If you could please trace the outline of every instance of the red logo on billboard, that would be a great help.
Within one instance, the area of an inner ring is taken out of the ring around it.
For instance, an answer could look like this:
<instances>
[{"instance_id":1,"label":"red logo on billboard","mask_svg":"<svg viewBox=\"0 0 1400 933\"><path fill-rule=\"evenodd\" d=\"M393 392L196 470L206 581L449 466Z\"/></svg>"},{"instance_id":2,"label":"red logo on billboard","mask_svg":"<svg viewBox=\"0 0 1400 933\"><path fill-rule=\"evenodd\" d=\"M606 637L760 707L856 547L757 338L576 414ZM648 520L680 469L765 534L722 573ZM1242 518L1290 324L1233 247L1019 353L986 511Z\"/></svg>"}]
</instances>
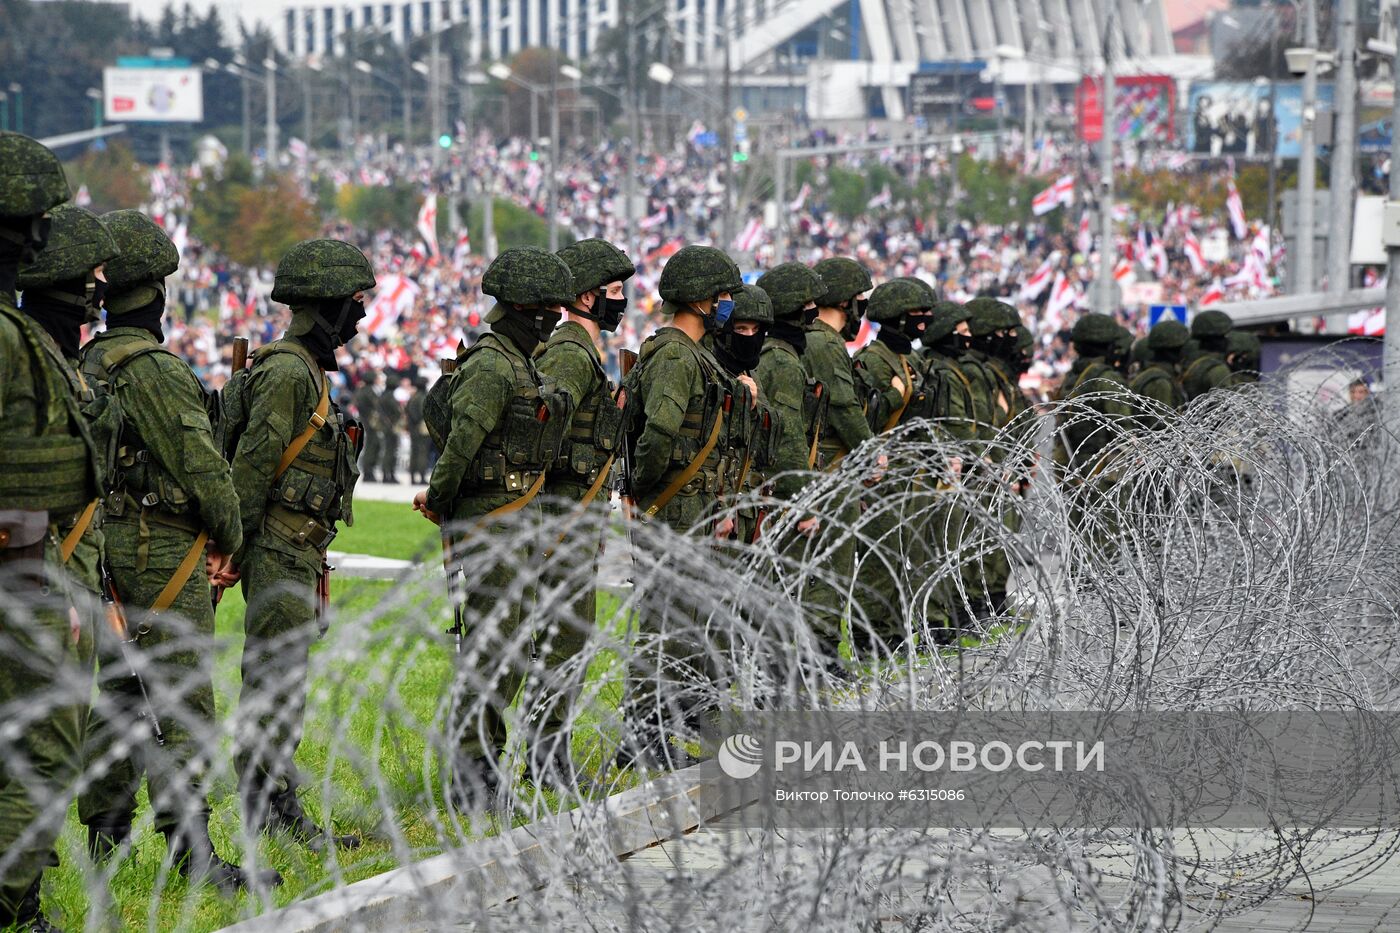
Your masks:
<instances>
[{"instance_id":1,"label":"red logo on billboard","mask_svg":"<svg viewBox=\"0 0 1400 933\"><path fill-rule=\"evenodd\" d=\"M135 110L136 103L135 98L115 96L111 100L111 112L118 113L129 112Z\"/></svg>"}]
</instances>

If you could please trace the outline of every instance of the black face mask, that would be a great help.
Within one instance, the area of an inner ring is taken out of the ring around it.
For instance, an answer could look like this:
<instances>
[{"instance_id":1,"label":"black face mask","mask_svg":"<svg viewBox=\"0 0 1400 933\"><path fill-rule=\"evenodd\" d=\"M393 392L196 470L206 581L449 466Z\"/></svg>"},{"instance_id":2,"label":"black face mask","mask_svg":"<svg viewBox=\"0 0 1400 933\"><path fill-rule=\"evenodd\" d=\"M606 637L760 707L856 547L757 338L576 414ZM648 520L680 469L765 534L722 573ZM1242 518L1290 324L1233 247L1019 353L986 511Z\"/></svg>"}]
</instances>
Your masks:
<instances>
[{"instance_id":1,"label":"black face mask","mask_svg":"<svg viewBox=\"0 0 1400 933\"><path fill-rule=\"evenodd\" d=\"M805 326L810 326L817 320L818 314L818 309L814 306L803 310L802 315L802 321Z\"/></svg>"},{"instance_id":2,"label":"black face mask","mask_svg":"<svg viewBox=\"0 0 1400 933\"><path fill-rule=\"evenodd\" d=\"M330 335L335 346L342 346L350 342L357 335L357 325L367 315L363 301L358 301L351 297L322 299L319 303L319 313L322 319L328 323L331 329Z\"/></svg>"},{"instance_id":3,"label":"black face mask","mask_svg":"<svg viewBox=\"0 0 1400 933\"><path fill-rule=\"evenodd\" d=\"M554 309L533 309L532 313L534 332L539 342L546 341L558 325L562 317L562 313Z\"/></svg>"},{"instance_id":4,"label":"black face mask","mask_svg":"<svg viewBox=\"0 0 1400 933\"><path fill-rule=\"evenodd\" d=\"M767 336L766 325L760 324L757 333L750 335L737 334L728 328L715 337L715 356L728 372L735 376L751 371L757 367L764 342Z\"/></svg>"},{"instance_id":5,"label":"black face mask","mask_svg":"<svg viewBox=\"0 0 1400 933\"><path fill-rule=\"evenodd\" d=\"M911 341L920 339L927 328L932 319L930 315L915 315L911 314L905 316L901 324L901 329L904 335Z\"/></svg>"},{"instance_id":6,"label":"black face mask","mask_svg":"<svg viewBox=\"0 0 1400 933\"><path fill-rule=\"evenodd\" d=\"M769 331L774 338L785 341L790 344L799 355L805 352L807 335L805 330L800 324L787 320L778 320L772 324Z\"/></svg>"},{"instance_id":7,"label":"black face mask","mask_svg":"<svg viewBox=\"0 0 1400 933\"><path fill-rule=\"evenodd\" d=\"M905 320L883 323L875 338L898 354L903 355L912 351L912 341L904 332Z\"/></svg>"},{"instance_id":8,"label":"black face mask","mask_svg":"<svg viewBox=\"0 0 1400 933\"><path fill-rule=\"evenodd\" d=\"M142 307L122 314L114 319L109 319L108 326L137 327L147 330L159 341L163 342L164 336L162 326L162 322L165 306L165 297L164 290L160 289L157 299Z\"/></svg>"},{"instance_id":9,"label":"black face mask","mask_svg":"<svg viewBox=\"0 0 1400 933\"><path fill-rule=\"evenodd\" d=\"M868 310L869 298L858 298L854 300L855 316L858 319L864 316Z\"/></svg>"},{"instance_id":10,"label":"black face mask","mask_svg":"<svg viewBox=\"0 0 1400 933\"><path fill-rule=\"evenodd\" d=\"M42 289L33 289L25 291L22 310L45 330L55 342L65 358L72 359L77 356L80 342L80 329L87 319L87 306L81 295L86 283L79 281L62 283Z\"/></svg>"},{"instance_id":11,"label":"black face mask","mask_svg":"<svg viewBox=\"0 0 1400 933\"><path fill-rule=\"evenodd\" d=\"M97 280L94 275L86 285L86 297L88 306L87 321L92 324L100 320L103 300L108 289L108 283L103 280Z\"/></svg>"},{"instance_id":12,"label":"black face mask","mask_svg":"<svg viewBox=\"0 0 1400 933\"><path fill-rule=\"evenodd\" d=\"M1226 352L1228 347L1228 339L1224 336L1212 336L1197 337L1201 350L1207 352L1219 354L1223 356Z\"/></svg>"},{"instance_id":13,"label":"black face mask","mask_svg":"<svg viewBox=\"0 0 1400 933\"><path fill-rule=\"evenodd\" d=\"M548 337L562 315L558 312L545 309L525 309L519 310L507 308L502 318L488 325L492 331L508 338L527 356L532 355L540 343Z\"/></svg>"},{"instance_id":14,"label":"black face mask","mask_svg":"<svg viewBox=\"0 0 1400 933\"><path fill-rule=\"evenodd\" d=\"M859 335L860 325L860 317L859 313L848 308L846 311L845 319L840 330L841 337L848 343L857 339Z\"/></svg>"},{"instance_id":15,"label":"black face mask","mask_svg":"<svg viewBox=\"0 0 1400 933\"><path fill-rule=\"evenodd\" d=\"M621 298L612 298L605 295L601 298L603 310L598 322L600 329L607 332L614 332L620 324L628 306L628 300L625 296Z\"/></svg>"}]
</instances>

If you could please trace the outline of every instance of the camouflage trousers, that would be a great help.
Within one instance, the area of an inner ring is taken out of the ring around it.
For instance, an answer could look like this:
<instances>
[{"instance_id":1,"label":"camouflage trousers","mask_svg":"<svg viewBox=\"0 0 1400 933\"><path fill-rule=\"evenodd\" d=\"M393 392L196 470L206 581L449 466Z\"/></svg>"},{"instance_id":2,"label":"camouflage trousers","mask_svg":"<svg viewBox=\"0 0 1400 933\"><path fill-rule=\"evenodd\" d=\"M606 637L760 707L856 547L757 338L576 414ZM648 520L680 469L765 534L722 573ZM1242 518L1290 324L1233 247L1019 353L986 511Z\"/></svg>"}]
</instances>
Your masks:
<instances>
[{"instance_id":1,"label":"camouflage trousers","mask_svg":"<svg viewBox=\"0 0 1400 933\"><path fill-rule=\"evenodd\" d=\"M157 745L136 678L124 661L117 634L104 624L97 637L99 699L89 715L84 747L85 768L93 781L78 798L79 818L84 824L103 828L128 826L134 818L141 779L146 776L156 830L166 833L183 827L194 833L202 832L208 818L206 773L215 750L215 707L212 677L214 618L202 557L167 611L156 617L148 612L194 542L194 534L152 526L146 568L136 570L139 531L136 523L107 521L108 565L126 613L129 634L135 639L128 649L135 657L165 744Z\"/></svg>"},{"instance_id":2,"label":"camouflage trousers","mask_svg":"<svg viewBox=\"0 0 1400 933\"><path fill-rule=\"evenodd\" d=\"M93 609L81 587L69 587L59 570L45 575L44 569L61 566L55 543L49 542L40 568L16 563L0 564L0 717L14 729L0 743L0 927L11 923L25 894L46 867L58 864L53 849L82 771L82 723L91 689L91 662L74 636L90 625ZM68 604L70 598L82 603L76 633ZM38 697L43 707L33 708Z\"/></svg>"},{"instance_id":3,"label":"camouflage trousers","mask_svg":"<svg viewBox=\"0 0 1400 933\"><path fill-rule=\"evenodd\" d=\"M539 521L543 513L538 502L532 502L514 515L509 529L499 522L480 526L483 516L520 498L518 492L463 497L455 501L451 515L456 552L461 556L467 605L476 611L462 637L468 651L460 657L453 689L450 729L461 758L497 757L508 741L508 711L536 671L531 687L542 686L543 672L560 663L571 649L569 639L548 638L547 656L539 656L547 626L534 630L540 619L536 611L536 585L519 574L520 568L538 566L541 556L525 546L505 551L500 540L523 526L520 519ZM546 703L530 726L537 735L552 735L560 730L565 709L561 703ZM527 709L535 704L535 692L524 698Z\"/></svg>"},{"instance_id":4,"label":"camouflage trousers","mask_svg":"<svg viewBox=\"0 0 1400 933\"><path fill-rule=\"evenodd\" d=\"M257 738L239 745L234 756L245 820L254 832L267 823L269 807L275 802L283 812L299 812L295 797L301 781L293 759L303 735L303 721L308 689L307 674L310 649L322 634L316 613L316 590L324 555L313 547L301 549L265 531L247 543L239 569L247 607L241 671L240 720Z\"/></svg>"},{"instance_id":5,"label":"camouflage trousers","mask_svg":"<svg viewBox=\"0 0 1400 933\"><path fill-rule=\"evenodd\" d=\"M814 575L808 577L802 600L808 619L815 633L830 643L848 640L852 603L860 598L853 590L861 505L859 495L848 495L835 505L835 521L824 521L814 539L796 539L797 551L790 556L797 560L812 560L806 555L825 554L814 569Z\"/></svg>"}]
</instances>

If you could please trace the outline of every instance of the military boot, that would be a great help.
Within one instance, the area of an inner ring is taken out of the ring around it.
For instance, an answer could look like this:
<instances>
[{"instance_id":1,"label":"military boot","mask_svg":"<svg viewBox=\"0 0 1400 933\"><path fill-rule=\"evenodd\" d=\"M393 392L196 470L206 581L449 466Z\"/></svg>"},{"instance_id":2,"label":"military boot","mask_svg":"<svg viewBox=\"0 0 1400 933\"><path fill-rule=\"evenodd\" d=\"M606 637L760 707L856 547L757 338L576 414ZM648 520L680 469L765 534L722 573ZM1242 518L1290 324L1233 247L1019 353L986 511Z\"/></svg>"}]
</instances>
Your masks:
<instances>
[{"instance_id":1,"label":"military boot","mask_svg":"<svg viewBox=\"0 0 1400 933\"><path fill-rule=\"evenodd\" d=\"M61 933L60 928L51 923L43 913L40 898L40 887L41 877L37 878L26 892L17 908L13 918L13 929L27 933ZM5 926L4 918L0 915L0 926Z\"/></svg>"},{"instance_id":2,"label":"military boot","mask_svg":"<svg viewBox=\"0 0 1400 933\"><path fill-rule=\"evenodd\" d=\"M114 853L128 841L132 826L130 820L116 819L105 821L96 821L87 826L88 844L88 853L94 864L101 865L111 858Z\"/></svg>"},{"instance_id":3,"label":"military boot","mask_svg":"<svg viewBox=\"0 0 1400 933\"><path fill-rule=\"evenodd\" d=\"M210 883L229 894L245 889L258 890L282 884L281 873L271 869L254 871L226 861L217 855L206 833L197 832L188 834L174 831L166 833L169 856L181 876L189 880L191 884Z\"/></svg>"},{"instance_id":4,"label":"military boot","mask_svg":"<svg viewBox=\"0 0 1400 933\"><path fill-rule=\"evenodd\" d=\"M287 791L272 797L266 828L285 832L309 848L319 853L332 847L348 849L358 848L362 843L361 836L352 833L336 835L328 828L319 827L307 817L298 800L295 791Z\"/></svg>"},{"instance_id":5,"label":"military boot","mask_svg":"<svg viewBox=\"0 0 1400 933\"><path fill-rule=\"evenodd\" d=\"M461 813L492 809L499 787L499 776L494 759L484 756L458 756L451 773L446 790L447 803Z\"/></svg>"}]
</instances>

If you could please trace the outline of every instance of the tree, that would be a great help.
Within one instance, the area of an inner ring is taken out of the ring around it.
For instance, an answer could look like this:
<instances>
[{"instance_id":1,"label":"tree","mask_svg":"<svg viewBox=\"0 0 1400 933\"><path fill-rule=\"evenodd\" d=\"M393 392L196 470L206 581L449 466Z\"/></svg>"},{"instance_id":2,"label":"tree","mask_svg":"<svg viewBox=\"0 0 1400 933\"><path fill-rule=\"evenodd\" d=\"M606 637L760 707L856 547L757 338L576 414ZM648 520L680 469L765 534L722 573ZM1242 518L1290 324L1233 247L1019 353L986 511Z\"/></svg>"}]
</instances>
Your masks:
<instances>
[{"instance_id":1,"label":"tree","mask_svg":"<svg viewBox=\"0 0 1400 933\"><path fill-rule=\"evenodd\" d=\"M295 243L315 236L319 229L319 221L314 206L302 196L296 185L289 179L279 177L272 183L244 191L238 198L238 217L232 228L226 232L223 247L228 256L236 262L251 266L272 267Z\"/></svg>"},{"instance_id":2,"label":"tree","mask_svg":"<svg viewBox=\"0 0 1400 933\"><path fill-rule=\"evenodd\" d=\"M494 202L493 224L499 250L522 246L548 247L548 231L545 221L530 211L510 201L497 198ZM484 206L480 201L471 205L467 223L470 239L478 251L484 250L486 246L484 223ZM562 236L561 243L569 243L570 237Z\"/></svg>"},{"instance_id":3,"label":"tree","mask_svg":"<svg viewBox=\"0 0 1400 933\"><path fill-rule=\"evenodd\" d=\"M336 192L335 205L340 217L359 229L366 230L391 229L407 233L414 229L418 210L421 203L421 193L415 186L399 184L382 186L344 185Z\"/></svg>"},{"instance_id":4,"label":"tree","mask_svg":"<svg viewBox=\"0 0 1400 933\"><path fill-rule=\"evenodd\" d=\"M90 209L98 213L124 208L134 208L150 196L145 181L145 173L127 142L118 139L100 150L90 150L74 161L65 163L65 170L71 189L75 192L85 185L92 200Z\"/></svg>"}]
</instances>

